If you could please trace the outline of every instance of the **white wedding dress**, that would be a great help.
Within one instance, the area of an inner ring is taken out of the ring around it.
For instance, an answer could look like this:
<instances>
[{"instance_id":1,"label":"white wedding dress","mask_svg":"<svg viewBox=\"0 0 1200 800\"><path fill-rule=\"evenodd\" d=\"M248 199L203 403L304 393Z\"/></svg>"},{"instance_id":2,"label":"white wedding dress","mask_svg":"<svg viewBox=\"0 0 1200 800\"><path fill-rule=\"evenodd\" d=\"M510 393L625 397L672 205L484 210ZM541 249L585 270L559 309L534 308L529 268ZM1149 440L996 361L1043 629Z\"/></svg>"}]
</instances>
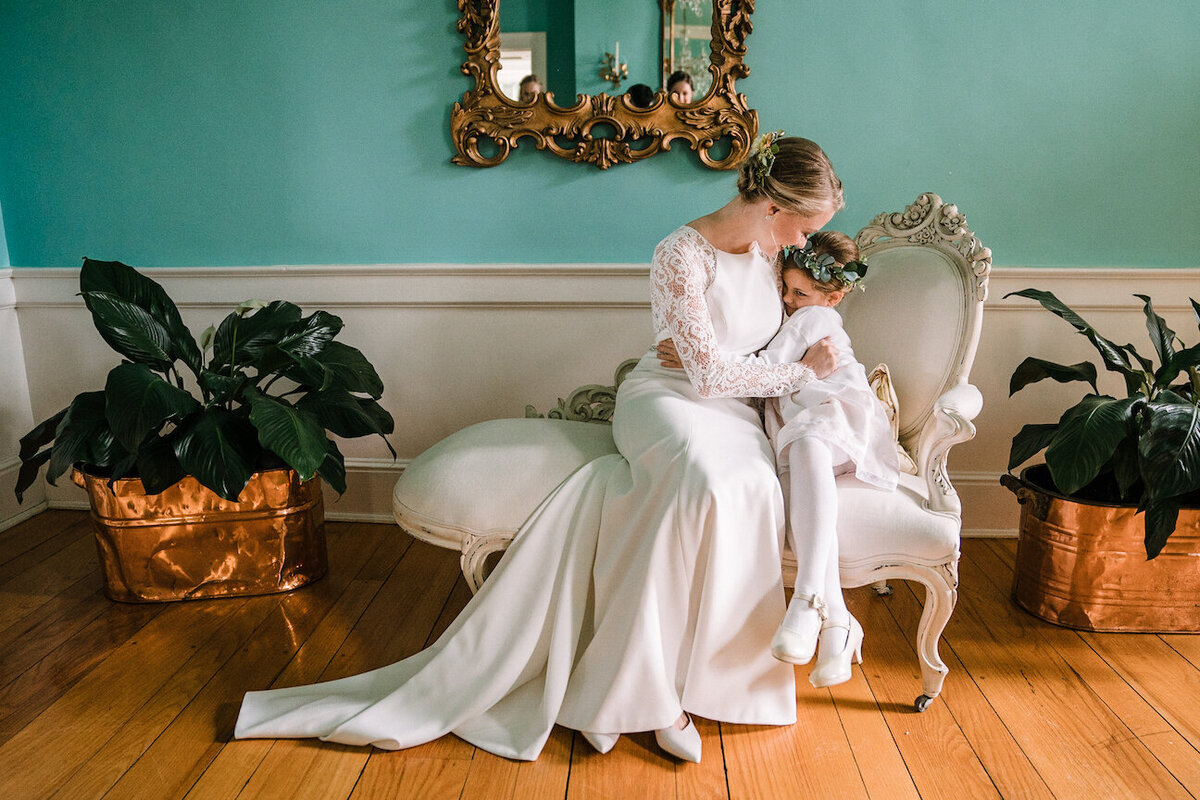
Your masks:
<instances>
[{"instance_id":1,"label":"white wedding dress","mask_svg":"<svg viewBox=\"0 0 1200 800\"><path fill-rule=\"evenodd\" d=\"M720 353L747 355L767 344L783 319L777 274L759 251L736 255L715 250L698 232L683 226L658 245L652 267L652 312L657 340L672 336L687 372L662 368L651 349L619 389L612 433L621 454L597 458L568 478L533 513L482 588L434 645L397 663L356 676L313 685L246 693L237 723L236 738L307 737L391 749L415 746L450 732L501 757L535 760L555 723L579 730L613 734L670 727L683 712L732 723L791 724L796 718L793 668L772 658L768 644L784 612L781 561L784 510L770 446L754 409L740 397L779 395L798 389L814 378L807 366L739 362Z\"/></svg>"}]
</instances>

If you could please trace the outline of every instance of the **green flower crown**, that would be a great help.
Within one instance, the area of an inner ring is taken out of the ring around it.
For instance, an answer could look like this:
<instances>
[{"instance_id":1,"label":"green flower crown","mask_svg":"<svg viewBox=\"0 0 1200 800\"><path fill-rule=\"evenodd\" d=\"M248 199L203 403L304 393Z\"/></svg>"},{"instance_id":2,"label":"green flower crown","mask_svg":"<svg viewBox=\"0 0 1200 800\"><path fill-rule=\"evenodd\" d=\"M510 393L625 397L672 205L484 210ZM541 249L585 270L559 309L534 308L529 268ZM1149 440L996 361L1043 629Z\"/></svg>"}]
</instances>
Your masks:
<instances>
[{"instance_id":1,"label":"green flower crown","mask_svg":"<svg viewBox=\"0 0 1200 800\"><path fill-rule=\"evenodd\" d=\"M779 149L777 141L784 136L784 130L777 130L762 135L755 140L751 147L749 157L752 162L750 188L764 188L765 180L769 176Z\"/></svg>"},{"instance_id":2,"label":"green flower crown","mask_svg":"<svg viewBox=\"0 0 1200 800\"><path fill-rule=\"evenodd\" d=\"M839 266L831 253L816 254L813 250L812 243L808 241L804 247L787 246L783 248L782 255L785 267L790 265L806 270L817 283L826 284L836 281L848 289L863 289L862 282L867 272L868 266L864 261L853 260Z\"/></svg>"}]
</instances>

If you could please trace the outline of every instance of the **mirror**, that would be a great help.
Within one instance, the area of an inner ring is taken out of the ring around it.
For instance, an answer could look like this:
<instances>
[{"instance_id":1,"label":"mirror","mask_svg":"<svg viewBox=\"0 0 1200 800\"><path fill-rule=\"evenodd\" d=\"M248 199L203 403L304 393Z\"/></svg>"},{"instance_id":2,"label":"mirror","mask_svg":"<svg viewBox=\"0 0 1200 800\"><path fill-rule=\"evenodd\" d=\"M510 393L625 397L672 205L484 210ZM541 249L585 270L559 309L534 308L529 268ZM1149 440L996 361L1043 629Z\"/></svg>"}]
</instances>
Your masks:
<instances>
[{"instance_id":1,"label":"mirror","mask_svg":"<svg viewBox=\"0 0 1200 800\"><path fill-rule=\"evenodd\" d=\"M561 158L606 169L616 163L632 163L669 149L673 141L683 140L710 169L730 169L742 160L758 131L757 114L735 90L735 81L750 73L744 62L754 0L625 0L622 14L613 14L614 4L597 0L505 0L502 14L500 0L458 0L466 59L461 71L474 78L474 85L452 109L451 134L456 150L453 163L484 168L502 163L523 137ZM693 98L668 94L664 85L671 74L680 68L692 76ZM535 74L539 82L521 80Z\"/></svg>"}]
</instances>

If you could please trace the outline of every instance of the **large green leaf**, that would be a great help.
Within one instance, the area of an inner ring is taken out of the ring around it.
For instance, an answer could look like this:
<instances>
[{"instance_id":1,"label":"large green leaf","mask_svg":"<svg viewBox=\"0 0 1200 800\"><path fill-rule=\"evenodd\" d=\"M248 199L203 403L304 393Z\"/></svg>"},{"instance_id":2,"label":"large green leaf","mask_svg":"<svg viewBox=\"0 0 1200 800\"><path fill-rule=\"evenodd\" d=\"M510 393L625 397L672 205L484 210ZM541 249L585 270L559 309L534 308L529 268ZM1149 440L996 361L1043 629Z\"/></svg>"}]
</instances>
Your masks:
<instances>
[{"instance_id":1,"label":"large green leaf","mask_svg":"<svg viewBox=\"0 0 1200 800\"><path fill-rule=\"evenodd\" d=\"M42 465L48 462L52 454L52 449L47 449L23 459L17 477L14 492L18 503L22 503L25 491L33 484Z\"/></svg>"},{"instance_id":2,"label":"large green leaf","mask_svg":"<svg viewBox=\"0 0 1200 800\"><path fill-rule=\"evenodd\" d=\"M1089 362L1082 362L1067 366L1029 356L1014 371L1010 380L1010 396L1028 385L1048 378L1063 383L1082 381L1090 384L1094 393L1100 394L1096 384L1097 376L1096 366Z\"/></svg>"},{"instance_id":3,"label":"large green leaf","mask_svg":"<svg viewBox=\"0 0 1200 800\"><path fill-rule=\"evenodd\" d=\"M1150 402L1147 407L1139 443L1140 466L1147 488L1147 497L1150 504L1182 495L1200 488L1200 407L1188 402Z\"/></svg>"},{"instance_id":4,"label":"large green leaf","mask_svg":"<svg viewBox=\"0 0 1200 800\"><path fill-rule=\"evenodd\" d=\"M326 429L343 438L353 438L374 434L379 434L395 457L395 453L385 436L394 430L394 421L390 414L374 400L355 397L342 390L333 389L322 392L310 392L298 401L297 407L312 413Z\"/></svg>"},{"instance_id":5,"label":"large green leaf","mask_svg":"<svg viewBox=\"0 0 1200 800\"><path fill-rule=\"evenodd\" d=\"M147 365L164 372L169 369L174 360L171 344L171 335L167 328L143 308L111 294L100 292L86 292L83 296L87 307L92 313L94 324L103 339L115 350L130 361Z\"/></svg>"},{"instance_id":6,"label":"large green leaf","mask_svg":"<svg viewBox=\"0 0 1200 800\"><path fill-rule=\"evenodd\" d=\"M301 317L302 311L297 305L284 301L275 301L245 316L233 312L220 323L213 337L213 353L212 364L217 367L232 363L241 365L248 364L259 358L265 349L277 343Z\"/></svg>"},{"instance_id":7,"label":"large green leaf","mask_svg":"<svg viewBox=\"0 0 1200 800\"><path fill-rule=\"evenodd\" d=\"M187 473L226 500L235 501L253 473L260 449L254 427L245 419L221 407L210 407L193 417L192 422L179 432L174 447L179 463Z\"/></svg>"},{"instance_id":8,"label":"large green leaf","mask_svg":"<svg viewBox=\"0 0 1200 800\"><path fill-rule=\"evenodd\" d=\"M68 408L64 408L53 416L40 423L19 440L19 459L24 460L32 457L44 446L51 443L54 439L56 429L68 411Z\"/></svg>"},{"instance_id":9,"label":"large green leaf","mask_svg":"<svg viewBox=\"0 0 1200 800\"><path fill-rule=\"evenodd\" d=\"M1046 452L1046 462L1055 483L1064 494L1073 494L1094 480L1111 457L1122 438L1127 435L1131 408L1142 401L1141 396L1117 399L1107 396L1088 395L1079 403L1067 411L1060 420L1058 431Z\"/></svg>"},{"instance_id":10,"label":"large green leaf","mask_svg":"<svg viewBox=\"0 0 1200 800\"><path fill-rule=\"evenodd\" d=\"M333 439L328 439L326 456L318 472L324 481L340 495L346 491L346 474L344 462L344 458Z\"/></svg>"},{"instance_id":11,"label":"large green leaf","mask_svg":"<svg viewBox=\"0 0 1200 800\"><path fill-rule=\"evenodd\" d=\"M54 445L47 472L47 479L51 484L74 463L82 462L97 466L107 466L111 463L96 463L94 451L97 444L101 444L104 433L111 436L105 414L105 396L103 391L81 393L74 398L56 429Z\"/></svg>"},{"instance_id":12,"label":"large green leaf","mask_svg":"<svg viewBox=\"0 0 1200 800\"><path fill-rule=\"evenodd\" d=\"M1153 346L1158 355L1160 364L1168 364L1175 352L1174 345L1176 334L1167 324L1164 319L1154 311L1151 298L1147 295L1135 294L1134 296L1143 301L1147 330Z\"/></svg>"},{"instance_id":13,"label":"large green leaf","mask_svg":"<svg viewBox=\"0 0 1200 800\"><path fill-rule=\"evenodd\" d=\"M323 311L317 311L291 328L284 337L278 341L277 346L283 351L294 357L303 355L315 356L334 338L344 325L342 319Z\"/></svg>"},{"instance_id":14,"label":"large green leaf","mask_svg":"<svg viewBox=\"0 0 1200 800\"><path fill-rule=\"evenodd\" d=\"M1163 375L1162 383L1167 383L1172 380L1182 371L1190 367L1200 366L1200 344L1176 352L1169 362L1161 371Z\"/></svg>"},{"instance_id":15,"label":"large green leaf","mask_svg":"<svg viewBox=\"0 0 1200 800\"><path fill-rule=\"evenodd\" d=\"M1159 555L1170 535L1175 530L1178 520L1179 504L1169 501L1164 501L1150 506L1145 512L1145 545L1148 561Z\"/></svg>"},{"instance_id":16,"label":"large green leaf","mask_svg":"<svg viewBox=\"0 0 1200 800\"><path fill-rule=\"evenodd\" d=\"M1131 435L1121 440L1113 455L1111 461L1121 500L1125 502L1133 502L1142 492L1143 484L1138 453L1138 441L1136 437Z\"/></svg>"},{"instance_id":17,"label":"large green leaf","mask_svg":"<svg viewBox=\"0 0 1200 800\"><path fill-rule=\"evenodd\" d=\"M174 356L184 361L194 373L198 373L201 366L201 354L192 335L184 324L177 308L160 284L120 262L103 262L85 258L80 275L80 288L82 293L95 292L108 293L140 307L146 311L169 331L171 344L170 349Z\"/></svg>"},{"instance_id":18,"label":"large green leaf","mask_svg":"<svg viewBox=\"0 0 1200 800\"><path fill-rule=\"evenodd\" d=\"M199 374L199 384L207 394L212 404L224 404L240 396L243 389L249 379L240 369L234 369L232 375L221 374L208 369L203 369Z\"/></svg>"},{"instance_id":19,"label":"large green leaf","mask_svg":"<svg viewBox=\"0 0 1200 800\"><path fill-rule=\"evenodd\" d=\"M124 448L135 453L147 435L160 429L165 421L171 420L178 421L199 408L199 403L187 392L170 383L144 365L124 363L115 367L109 372L105 389L107 404L106 416L111 429Z\"/></svg>"},{"instance_id":20,"label":"large green leaf","mask_svg":"<svg viewBox=\"0 0 1200 800\"><path fill-rule=\"evenodd\" d=\"M1134 370L1122 348L1099 334L1094 327L1056 297L1053 293L1030 288L1010 293L1005 297L1020 296L1036 300L1047 310L1063 319L1089 340L1100 354L1105 367L1110 370L1125 375L1128 382L1135 374L1140 381L1140 370Z\"/></svg>"},{"instance_id":21,"label":"large green leaf","mask_svg":"<svg viewBox=\"0 0 1200 800\"><path fill-rule=\"evenodd\" d=\"M275 453L299 473L302 480L309 480L322 465L327 453L325 430L315 416L309 413L257 392L247 391L244 396L251 408L250 419L258 433L258 440L263 447Z\"/></svg>"},{"instance_id":22,"label":"large green leaf","mask_svg":"<svg viewBox=\"0 0 1200 800\"><path fill-rule=\"evenodd\" d=\"M357 394L365 394L378 401L384 390L383 383L376 370L360 350L352 346L335 341L330 343L316 357L334 376L332 386Z\"/></svg>"},{"instance_id":23,"label":"large green leaf","mask_svg":"<svg viewBox=\"0 0 1200 800\"><path fill-rule=\"evenodd\" d=\"M174 449L174 436L154 438L144 444L139 451L137 458L137 470L147 494L158 494L173 485L186 476L186 472L180 463Z\"/></svg>"},{"instance_id":24,"label":"large green leaf","mask_svg":"<svg viewBox=\"0 0 1200 800\"><path fill-rule=\"evenodd\" d=\"M286 371L287 376L297 383L319 390L338 389L357 394L366 394L378 400L383 394L383 384L373 366L357 348L335 341L330 341L315 357L301 356L295 359L295 366Z\"/></svg>"},{"instance_id":25,"label":"large green leaf","mask_svg":"<svg viewBox=\"0 0 1200 800\"><path fill-rule=\"evenodd\" d=\"M1032 457L1045 448L1051 443L1059 427L1057 423L1049 424L1027 424L1013 437L1008 466L1008 471L1012 470Z\"/></svg>"}]
</instances>

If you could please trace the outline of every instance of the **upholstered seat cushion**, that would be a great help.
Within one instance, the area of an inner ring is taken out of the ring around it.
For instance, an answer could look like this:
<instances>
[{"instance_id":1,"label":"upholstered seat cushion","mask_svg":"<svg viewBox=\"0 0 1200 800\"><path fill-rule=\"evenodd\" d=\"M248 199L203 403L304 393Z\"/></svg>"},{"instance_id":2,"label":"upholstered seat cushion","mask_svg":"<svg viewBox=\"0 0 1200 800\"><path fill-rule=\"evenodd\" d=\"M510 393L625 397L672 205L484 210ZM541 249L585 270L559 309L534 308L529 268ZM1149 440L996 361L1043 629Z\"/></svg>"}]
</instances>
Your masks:
<instances>
[{"instance_id":1,"label":"upholstered seat cushion","mask_svg":"<svg viewBox=\"0 0 1200 800\"><path fill-rule=\"evenodd\" d=\"M839 559L842 569L894 561L934 566L957 560L960 540L960 522L957 516L932 512L925 508L927 484L923 477L901 473L898 488L890 493L867 486L847 475L838 478L839 518Z\"/></svg>"},{"instance_id":2,"label":"upholstered seat cushion","mask_svg":"<svg viewBox=\"0 0 1200 800\"><path fill-rule=\"evenodd\" d=\"M440 546L460 549L477 537L516 532L530 514L555 487L585 463L600 456L616 452L609 425L548 419L501 419L474 424L435 444L408 464L393 492L393 513L398 524L418 538ZM843 568L896 559L933 566L955 559L959 542L957 517L933 514L923 508L926 482L918 477L902 473L897 491L888 493L868 487L847 476L839 478L839 522L840 560Z\"/></svg>"},{"instance_id":3,"label":"upholstered seat cushion","mask_svg":"<svg viewBox=\"0 0 1200 800\"><path fill-rule=\"evenodd\" d=\"M582 465L598 457L617 452L608 424L544 419L500 419L473 424L436 443L406 466L393 491L393 513L398 524L416 537L437 545L459 549L474 537L515 532L552 490Z\"/></svg>"}]
</instances>

